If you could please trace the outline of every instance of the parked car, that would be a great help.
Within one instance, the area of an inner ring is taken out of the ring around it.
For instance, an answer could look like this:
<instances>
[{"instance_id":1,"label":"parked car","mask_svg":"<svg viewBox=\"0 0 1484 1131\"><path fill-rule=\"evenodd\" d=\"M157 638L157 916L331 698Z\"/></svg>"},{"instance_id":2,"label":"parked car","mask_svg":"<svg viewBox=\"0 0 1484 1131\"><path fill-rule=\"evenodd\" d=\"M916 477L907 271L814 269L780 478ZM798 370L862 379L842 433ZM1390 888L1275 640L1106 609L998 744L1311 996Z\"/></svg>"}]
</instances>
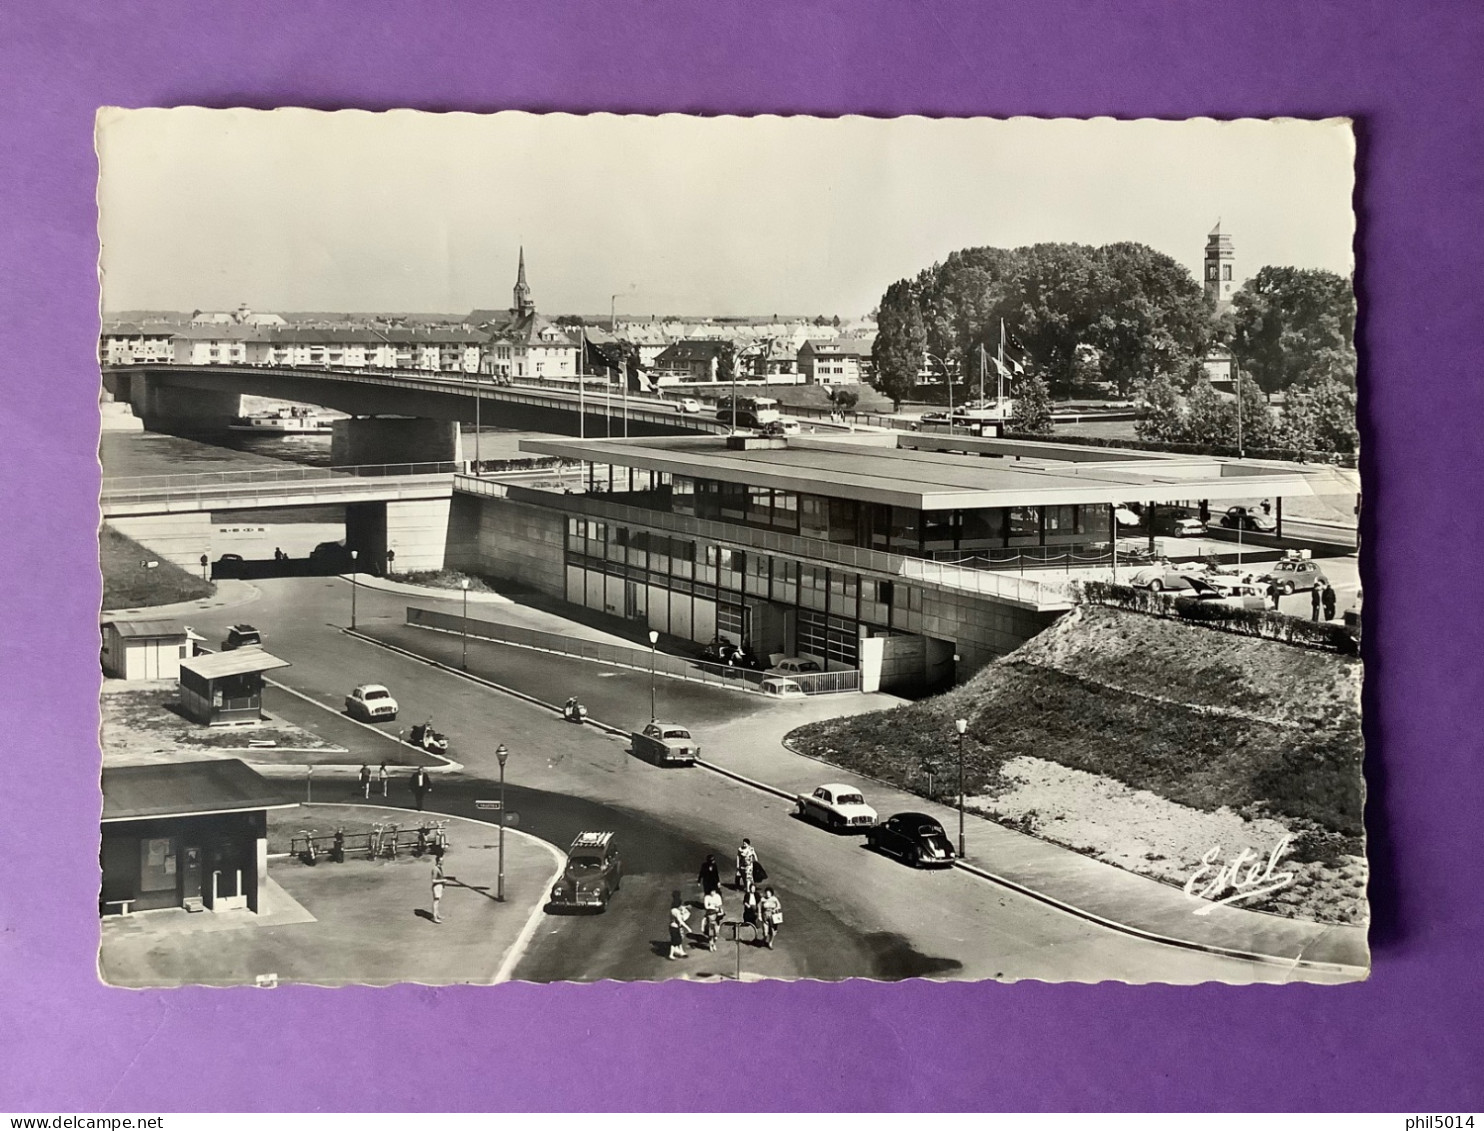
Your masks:
<instances>
[{"instance_id":1,"label":"parked car","mask_svg":"<svg viewBox=\"0 0 1484 1131\"><path fill-rule=\"evenodd\" d=\"M796 804L799 815L835 831L873 827L877 820L877 812L866 803L860 791L851 785L827 784L819 787L810 794L797 795Z\"/></svg>"},{"instance_id":2,"label":"parked car","mask_svg":"<svg viewBox=\"0 0 1484 1131\"><path fill-rule=\"evenodd\" d=\"M775 421L768 422L763 428L764 435L771 436L781 436L796 435L801 432L801 427L797 419L783 418Z\"/></svg>"},{"instance_id":3,"label":"parked car","mask_svg":"<svg viewBox=\"0 0 1484 1131\"><path fill-rule=\"evenodd\" d=\"M1180 592L1190 590L1192 586L1189 575L1192 571L1189 566L1183 564L1179 566L1169 562L1158 562L1135 571L1129 579L1129 584L1134 587L1148 589L1155 592L1165 591Z\"/></svg>"},{"instance_id":4,"label":"parked car","mask_svg":"<svg viewBox=\"0 0 1484 1131\"><path fill-rule=\"evenodd\" d=\"M581 907L605 910L611 897L621 887L622 867L614 832L580 832L572 843L563 873L552 889L550 903L559 907Z\"/></svg>"},{"instance_id":5,"label":"parked car","mask_svg":"<svg viewBox=\"0 0 1484 1131\"><path fill-rule=\"evenodd\" d=\"M1228 581L1217 578L1205 580L1191 576L1192 591L1181 595L1183 599L1193 600L1206 604L1215 604L1261 612L1269 607L1264 591L1253 584L1239 581Z\"/></svg>"},{"instance_id":6,"label":"parked car","mask_svg":"<svg viewBox=\"0 0 1484 1131\"><path fill-rule=\"evenodd\" d=\"M357 686L345 700L346 713L367 722L395 721L399 710L398 703L385 686L378 684L368 683Z\"/></svg>"},{"instance_id":7,"label":"parked car","mask_svg":"<svg viewBox=\"0 0 1484 1131\"><path fill-rule=\"evenodd\" d=\"M793 676L823 672L824 669L815 661L799 657L774 657L772 665L767 671L770 675Z\"/></svg>"},{"instance_id":8,"label":"parked car","mask_svg":"<svg viewBox=\"0 0 1484 1131\"><path fill-rule=\"evenodd\" d=\"M1275 563L1271 571L1258 580L1263 584L1276 583L1281 592L1286 595L1301 590L1312 590L1317 579L1328 580L1312 559L1298 558L1288 558Z\"/></svg>"},{"instance_id":9,"label":"parked car","mask_svg":"<svg viewBox=\"0 0 1484 1131\"><path fill-rule=\"evenodd\" d=\"M632 733L631 738L633 753L658 765L694 765L701 749L687 728L674 723L650 722L641 731Z\"/></svg>"},{"instance_id":10,"label":"parked car","mask_svg":"<svg viewBox=\"0 0 1484 1131\"><path fill-rule=\"evenodd\" d=\"M245 623L231 626L221 646L223 652L250 646L262 646L262 640L261 633L254 627Z\"/></svg>"},{"instance_id":11,"label":"parked car","mask_svg":"<svg viewBox=\"0 0 1484 1131\"><path fill-rule=\"evenodd\" d=\"M1172 533L1178 537L1191 537L1204 535L1206 531L1206 524L1198 518L1192 517L1178 518L1173 524Z\"/></svg>"},{"instance_id":12,"label":"parked car","mask_svg":"<svg viewBox=\"0 0 1484 1131\"><path fill-rule=\"evenodd\" d=\"M763 694L776 698L805 698L805 693L797 682L791 679L782 677L769 677L762 680L759 686Z\"/></svg>"},{"instance_id":13,"label":"parked car","mask_svg":"<svg viewBox=\"0 0 1484 1131\"><path fill-rule=\"evenodd\" d=\"M1266 533L1273 532L1276 528L1276 524L1272 518L1260 511L1243 506L1232 506L1221 516L1220 525L1224 528L1246 530Z\"/></svg>"},{"instance_id":14,"label":"parked car","mask_svg":"<svg viewBox=\"0 0 1484 1131\"><path fill-rule=\"evenodd\" d=\"M951 416L946 412L929 412L921 415L918 421L919 424L945 424L949 422Z\"/></svg>"},{"instance_id":15,"label":"parked car","mask_svg":"<svg viewBox=\"0 0 1484 1131\"><path fill-rule=\"evenodd\" d=\"M1142 521L1140 515L1126 506L1119 505L1114 511L1115 522L1120 526L1138 526Z\"/></svg>"},{"instance_id":16,"label":"parked car","mask_svg":"<svg viewBox=\"0 0 1484 1131\"><path fill-rule=\"evenodd\" d=\"M309 561L313 569L326 573L336 573L347 572L352 568L353 560L349 549L341 542L333 541L317 544L309 555Z\"/></svg>"},{"instance_id":17,"label":"parked car","mask_svg":"<svg viewBox=\"0 0 1484 1131\"><path fill-rule=\"evenodd\" d=\"M702 412L702 405L697 399L689 397L684 397L675 402L676 410L684 414L696 414Z\"/></svg>"},{"instance_id":18,"label":"parked car","mask_svg":"<svg viewBox=\"0 0 1484 1131\"><path fill-rule=\"evenodd\" d=\"M245 570L245 560L242 555L233 553L224 553L211 565L211 573L213 578L241 578Z\"/></svg>"},{"instance_id":19,"label":"parked car","mask_svg":"<svg viewBox=\"0 0 1484 1131\"><path fill-rule=\"evenodd\" d=\"M867 831L867 843L872 848L897 857L911 867L950 867L955 857L955 852L947 833L936 819L918 812L897 813Z\"/></svg>"}]
</instances>

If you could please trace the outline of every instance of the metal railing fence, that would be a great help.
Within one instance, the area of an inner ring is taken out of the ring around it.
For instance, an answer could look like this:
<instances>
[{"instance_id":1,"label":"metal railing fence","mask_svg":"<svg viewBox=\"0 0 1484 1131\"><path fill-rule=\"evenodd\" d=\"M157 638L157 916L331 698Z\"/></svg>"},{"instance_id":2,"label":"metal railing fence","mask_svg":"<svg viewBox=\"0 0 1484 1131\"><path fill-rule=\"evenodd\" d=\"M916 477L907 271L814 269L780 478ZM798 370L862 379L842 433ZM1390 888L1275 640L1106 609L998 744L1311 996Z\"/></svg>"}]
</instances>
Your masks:
<instances>
[{"instance_id":1,"label":"metal railing fence","mask_svg":"<svg viewBox=\"0 0 1484 1131\"><path fill-rule=\"evenodd\" d=\"M766 672L715 664L640 648L578 638L567 635L484 621L455 614L409 606L406 610L406 623L410 626L428 628L506 644L644 672L652 670L658 676L747 691L758 691L762 681L772 677ZM860 671L843 671L791 674L787 676L808 695L859 691Z\"/></svg>"}]
</instances>

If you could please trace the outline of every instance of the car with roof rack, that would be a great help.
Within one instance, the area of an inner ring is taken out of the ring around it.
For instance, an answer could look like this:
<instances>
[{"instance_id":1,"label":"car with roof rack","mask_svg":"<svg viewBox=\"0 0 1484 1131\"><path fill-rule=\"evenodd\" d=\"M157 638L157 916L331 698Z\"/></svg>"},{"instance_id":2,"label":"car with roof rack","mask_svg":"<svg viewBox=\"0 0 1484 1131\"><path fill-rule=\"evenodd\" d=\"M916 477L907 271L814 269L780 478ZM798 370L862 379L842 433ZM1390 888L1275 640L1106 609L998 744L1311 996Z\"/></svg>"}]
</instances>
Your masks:
<instances>
[{"instance_id":1,"label":"car with roof rack","mask_svg":"<svg viewBox=\"0 0 1484 1131\"><path fill-rule=\"evenodd\" d=\"M550 906L554 908L585 908L605 911L612 895L620 889L622 878L622 865L614 833L610 831L584 831L574 837L562 875L550 893Z\"/></svg>"}]
</instances>

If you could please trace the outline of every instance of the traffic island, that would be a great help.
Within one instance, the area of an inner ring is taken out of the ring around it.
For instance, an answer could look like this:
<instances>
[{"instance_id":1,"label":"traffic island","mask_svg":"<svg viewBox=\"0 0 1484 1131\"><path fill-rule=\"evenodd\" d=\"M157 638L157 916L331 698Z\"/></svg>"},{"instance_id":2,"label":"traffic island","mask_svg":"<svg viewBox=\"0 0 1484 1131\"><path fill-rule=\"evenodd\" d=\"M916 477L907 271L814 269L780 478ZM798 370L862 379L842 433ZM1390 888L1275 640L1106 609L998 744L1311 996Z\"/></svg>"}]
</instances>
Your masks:
<instances>
[{"instance_id":1,"label":"traffic island","mask_svg":"<svg viewBox=\"0 0 1484 1131\"><path fill-rule=\"evenodd\" d=\"M432 857L401 850L396 857L369 859L364 834L342 864L321 850L313 864L283 853L300 830L313 829L323 835L343 826L349 832L400 823L404 834L418 824L407 811L362 805L314 804L274 814L269 825L269 881L274 891L261 916L247 912L189 913L179 908L104 919L99 968L108 985L137 988L191 985L225 986L292 983L324 986L418 984L488 984L504 979L531 935L564 858L550 845L510 828L505 837L505 903L497 900L499 828L482 822L439 815L448 837L440 924L431 915Z\"/></svg>"}]
</instances>

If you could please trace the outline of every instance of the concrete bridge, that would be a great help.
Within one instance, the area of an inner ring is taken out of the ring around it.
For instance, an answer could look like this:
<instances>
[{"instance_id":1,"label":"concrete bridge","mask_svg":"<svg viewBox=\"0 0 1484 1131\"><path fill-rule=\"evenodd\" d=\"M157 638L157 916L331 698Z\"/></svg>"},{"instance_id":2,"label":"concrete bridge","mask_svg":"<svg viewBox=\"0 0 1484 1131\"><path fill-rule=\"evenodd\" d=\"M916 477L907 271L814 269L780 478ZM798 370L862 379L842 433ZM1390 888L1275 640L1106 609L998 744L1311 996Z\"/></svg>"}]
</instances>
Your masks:
<instances>
[{"instance_id":1,"label":"concrete bridge","mask_svg":"<svg viewBox=\"0 0 1484 1131\"><path fill-rule=\"evenodd\" d=\"M654 436L722 432L723 425L702 416L681 414L665 402L635 395L625 398L609 393L497 384L487 375L375 369L316 369L261 365L192 365L149 363L103 367L104 388L118 400L130 403L148 431L195 434L224 430L241 411L241 396L250 395L316 405L348 414L352 419L336 422L331 459L335 465L389 464L400 460L461 461L459 424L486 424L563 434Z\"/></svg>"}]
</instances>

